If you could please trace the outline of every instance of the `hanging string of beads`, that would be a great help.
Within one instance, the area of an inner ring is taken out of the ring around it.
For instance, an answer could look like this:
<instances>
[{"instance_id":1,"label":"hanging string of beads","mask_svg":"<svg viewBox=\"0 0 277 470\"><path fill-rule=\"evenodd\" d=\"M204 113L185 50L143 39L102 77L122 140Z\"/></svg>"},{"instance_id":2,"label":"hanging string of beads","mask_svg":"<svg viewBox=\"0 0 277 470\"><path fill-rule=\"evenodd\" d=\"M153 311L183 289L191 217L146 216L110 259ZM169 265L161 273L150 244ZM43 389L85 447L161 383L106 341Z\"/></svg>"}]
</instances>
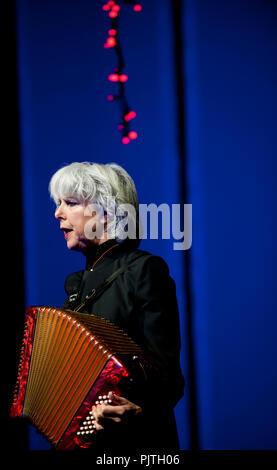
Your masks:
<instances>
[{"instance_id":1,"label":"hanging string of beads","mask_svg":"<svg viewBox=\"0 0 277 470\"><path fill-rule=\"evenodd\" d=\"M118 1L111 0L107 2L102 6L102 10L108 14L110 21L110 26L108 30L108 36L104 45L104 49L112 49L115 51L117 58L117 64L113 69L112 73L108 74L108 80L112 83L117 83L118 87L118 92L107 95L107 101L112 102L117 101L120 107L121 121L117 126L118 129L121 133L121 140L124 145L128 144L138 138L138 134L136 130L131 129L131 122L136 116L136 112L129 106L126 95L126 83L128 80L128 75L124 72L125 64L118 32L119 28L118 20L121 8ZM134 12L140 12L143 7L134 0L122 0L122 3L131 5Z\"/></svg>"}]
</instances>

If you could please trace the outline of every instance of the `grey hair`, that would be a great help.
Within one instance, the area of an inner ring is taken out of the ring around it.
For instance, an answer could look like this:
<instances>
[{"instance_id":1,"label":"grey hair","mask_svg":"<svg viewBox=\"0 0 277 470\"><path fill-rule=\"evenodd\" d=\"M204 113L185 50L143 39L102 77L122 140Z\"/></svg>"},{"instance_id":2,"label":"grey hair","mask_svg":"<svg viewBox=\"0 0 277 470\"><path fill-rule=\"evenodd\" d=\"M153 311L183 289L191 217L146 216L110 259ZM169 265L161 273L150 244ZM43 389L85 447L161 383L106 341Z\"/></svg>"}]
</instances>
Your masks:
<instances>
[{"instance_id":1,"label":"grey hair","mask_svg":"<svg viewBox=\"0 0 277 470\"><path fill-rule=\"evenodd\" d=\"M59 169L52 177L49 184L49 190L51 198L58 204L60 198L73 197L85 205L92 203L100 205L107 214L110 227L115 232L115 238L120 239L120 233L121 227L118 220L113 220L109 205L109 198L113 198L116 210L119 206L130 205L135 209L136 215L136 224L138 220L139 207L137 193L134 182L130 175L122 167L115 163L104 164L85 162L74 162Z\"/></svg>"}]
</instances>

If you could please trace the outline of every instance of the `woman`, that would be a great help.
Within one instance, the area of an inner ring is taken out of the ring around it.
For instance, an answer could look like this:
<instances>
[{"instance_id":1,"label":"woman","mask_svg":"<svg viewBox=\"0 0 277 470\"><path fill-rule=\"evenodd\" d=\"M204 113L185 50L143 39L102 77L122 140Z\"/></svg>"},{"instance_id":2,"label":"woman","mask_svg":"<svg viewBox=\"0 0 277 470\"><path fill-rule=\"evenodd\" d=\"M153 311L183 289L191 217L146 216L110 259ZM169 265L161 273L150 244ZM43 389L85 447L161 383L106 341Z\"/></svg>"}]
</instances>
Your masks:
<instances>
[{"instance_id":1,"label":"woman","mask_svg":"<svg viewBox=\"0 0 277 470\"><path fill-rule=\"evenodd\" d=\"M120 268L131 265L127 270L116 277L106 290L92 301L84 303L80 312L102 316L124 330L153 360L159 371L158 378L143 392L133 400L128 397L111 396L112 403L99 405L94 409L97 448L126 447L134 449L178 449L178 440L173 411L174 407L183 394L183 379L179 365L180 343L179 320L174 281L170 278L167 264L159 257L138 249L140 228L136 226L138 221L138 200L134 182L123 168L115 164L100 164L85 162L69 164L57 171L51 179L49 187L51 196L57 205L55 216L64 235L68 249L80 251L86 258L86 269L68 276L65 283L65 289L68 296L62 308L72 310L84 302L91 290L102 285L107 278Z\"/></svg>"}]
</instances>

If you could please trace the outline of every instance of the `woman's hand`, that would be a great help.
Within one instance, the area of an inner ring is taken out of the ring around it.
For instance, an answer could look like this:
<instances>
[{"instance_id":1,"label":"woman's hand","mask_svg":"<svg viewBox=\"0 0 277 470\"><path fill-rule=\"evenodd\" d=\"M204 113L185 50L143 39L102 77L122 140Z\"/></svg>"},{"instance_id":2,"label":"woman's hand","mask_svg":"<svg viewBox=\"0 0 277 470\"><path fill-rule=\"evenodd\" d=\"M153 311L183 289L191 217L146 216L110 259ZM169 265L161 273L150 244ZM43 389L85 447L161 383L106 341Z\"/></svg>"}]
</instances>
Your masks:
<instances>
[{"instance_id":1,"label":"woman's hand","mask_svg":"<svg viewBox=\"0 0 277 470\"><path fill-rule=\"evenodd\" d=\"M92 410L92 414L94 417L94 425L96 431L101 431L115 423L123 423L129 420L131 417L139 415L142 413L142 408L123 397L118 396L111 392L109 392L108 397L109 400L112 400L112 404L103 404L95 405Z\"/></svg>"}]
</instances>

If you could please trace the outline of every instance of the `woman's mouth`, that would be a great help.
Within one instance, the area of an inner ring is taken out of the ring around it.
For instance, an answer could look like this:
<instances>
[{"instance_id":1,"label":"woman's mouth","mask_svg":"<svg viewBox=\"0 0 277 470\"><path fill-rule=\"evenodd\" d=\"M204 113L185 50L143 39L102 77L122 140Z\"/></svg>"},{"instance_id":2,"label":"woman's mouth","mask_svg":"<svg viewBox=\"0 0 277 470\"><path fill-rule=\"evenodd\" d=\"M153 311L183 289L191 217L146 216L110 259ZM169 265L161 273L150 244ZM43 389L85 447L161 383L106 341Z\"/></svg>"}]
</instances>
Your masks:
<instances>
[{"instance_id":1,"label":"woman's mouth","mask_svg":"<svg viewBox=\"0 0 277 470\"><path fill-rule=\"evenodd\" d=\"M64 232L64 238L67 239L71 233L73 231L70 229L65 229L63 230Z\"/></svg>"}]
</instances>

